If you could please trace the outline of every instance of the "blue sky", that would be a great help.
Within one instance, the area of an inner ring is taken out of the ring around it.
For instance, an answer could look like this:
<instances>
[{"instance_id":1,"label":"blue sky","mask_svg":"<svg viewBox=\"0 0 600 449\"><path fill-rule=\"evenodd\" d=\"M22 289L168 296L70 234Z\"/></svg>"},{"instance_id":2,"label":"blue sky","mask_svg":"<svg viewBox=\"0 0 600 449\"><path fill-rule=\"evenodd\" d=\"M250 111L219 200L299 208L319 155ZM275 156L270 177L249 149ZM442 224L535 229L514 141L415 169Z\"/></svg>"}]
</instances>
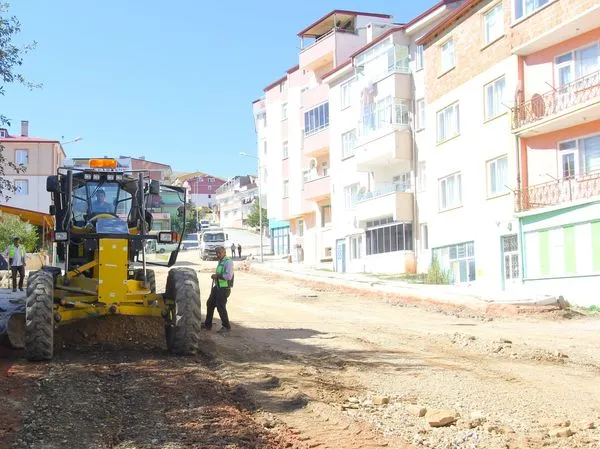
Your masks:
<instances>
[{"instance_id":1,"label":"blue sky","mask_svg":"<svg viewBox=\"0 0 600 449\"><path fill-rule=\"evenodd\" d=\"M20 119L30 120L30 135L68 140L81 136L84 140L64 146L71 157L93 156L144 155L147 159L170 164L176 170L199 170L223 177L256 172L256 160L239 156L240 151L256 154L255 134L250 103L262 94L264 86L281 77L286 69L296 64L299 45L297 32L334 8L393 14L395 22L405 22L432 6L436 1L326 0L307 0L298 4L267 0L253 2L240 0L207 2L196 0L126 0L83 1L79 0L10 0L10 12L20 19L22 27L18 42L38 41L38 47L26 57L22 72L31 80L43 83L43 89L30 91L21 86L11 86L0 100L0 111L12 119L12 133L18 132Z\"/></svg>"}]
</instances>

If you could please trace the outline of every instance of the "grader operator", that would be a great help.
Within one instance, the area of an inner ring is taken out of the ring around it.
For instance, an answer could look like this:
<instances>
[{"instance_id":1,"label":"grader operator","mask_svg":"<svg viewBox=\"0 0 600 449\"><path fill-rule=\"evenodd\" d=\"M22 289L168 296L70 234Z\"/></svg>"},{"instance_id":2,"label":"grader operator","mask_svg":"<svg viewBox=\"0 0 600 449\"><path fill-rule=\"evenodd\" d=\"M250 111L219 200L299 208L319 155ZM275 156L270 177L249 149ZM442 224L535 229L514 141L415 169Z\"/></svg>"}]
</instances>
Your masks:
<instances>
[{"instance_id":1,"label":"grader operator","mask_svg":"<svg viewBox=\"0 0 600 449\"><path fill-rule=\"evenodd\" d=\"M50 360L53 354L53 337L55 326L86 318L112 315L155 316L164 318L167 347L170 352L180 354L193 354L198 350L201 323L200 291L196 273L193 269L176 267L169 270L164 293L157 293L155 275L148 265L174 266L182 240L176 233L169 231L150 233L153 218L147 207L151 198L155 202L165 196L178 199L181 207L177 208L185 223L186 192L182 187L164 186L146 176L148 172L127 170L119 168L117 159L90 159L88 167L65 166L59 169L58 174L47 178L47 189L52 195L53 203L50 212L55 218L54 240L57 245L57 255L61 266L47 266L29 275L25 312L21 317L13 316L8 326L8 336L13 346L25 348L26 357L30 360ZM145 252L146 244L149 240L178 245L165 262L147 260Z\"/></svg>"}]
</instances>

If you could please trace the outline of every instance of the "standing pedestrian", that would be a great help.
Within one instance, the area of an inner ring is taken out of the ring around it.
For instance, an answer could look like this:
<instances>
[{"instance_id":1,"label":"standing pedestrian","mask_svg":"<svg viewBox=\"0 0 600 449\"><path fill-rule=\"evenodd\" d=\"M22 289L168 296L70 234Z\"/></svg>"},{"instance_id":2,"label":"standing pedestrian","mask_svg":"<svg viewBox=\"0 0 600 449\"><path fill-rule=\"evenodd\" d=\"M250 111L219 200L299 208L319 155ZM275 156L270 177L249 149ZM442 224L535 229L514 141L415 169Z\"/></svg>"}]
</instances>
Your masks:
<instances>
[{"instance_id":1,"label":"standing pedestrian","mask_svg":"<svg viewBox=\"0 0 600 449\"><path fill-rule=\"evenodd\" d=\"M207 306L206 319L203 328L206 330L211 330L215 307L217 310L222 323L222 328L218 331L222 333L229 332L231 328L226 307L227 301L234 283L233 261L227 257L225 247L219 245L216 250L218 264L215 273L211 275L213 283L210 295L207 301Z\"/></svg>"},{"instance_id":2,"label":"standing pedestrian","mask_svg":"<svg viewBox=\"0 0 600 449\"><path fill-rule=\"evenodd\" d=\"M238 252L238 256L241 260L242 255L241 257L242 248L240 243L238 243L237 248Z\"/></svg>"},{"instance_id":3,"label":"standing pedestrian","mask_svg":"<svg viewBox=\"0 0 600 449\"><path fill-rule=\"evenodd\" d=\"M2 255L9 258L9 265L11 269L13 292L16 292L17 286L17 272L19 275L19 287L20 291L23 291L23 285L25 274L25 266L26 264L25 259L26 255L25 248L20 245L20 238L14 236L13 243L8 246Z\"/></svg>"},{"instance_id":4,"label":"standing pedestrian","mask_svg":"<svg viewBox=\"0 0 600 449\"><path fill-rule=\"evenodd\" d=\"M236 247L235 243L232 243L231 248L232 258L235 258Z\"/></svg>"}]
</instances>

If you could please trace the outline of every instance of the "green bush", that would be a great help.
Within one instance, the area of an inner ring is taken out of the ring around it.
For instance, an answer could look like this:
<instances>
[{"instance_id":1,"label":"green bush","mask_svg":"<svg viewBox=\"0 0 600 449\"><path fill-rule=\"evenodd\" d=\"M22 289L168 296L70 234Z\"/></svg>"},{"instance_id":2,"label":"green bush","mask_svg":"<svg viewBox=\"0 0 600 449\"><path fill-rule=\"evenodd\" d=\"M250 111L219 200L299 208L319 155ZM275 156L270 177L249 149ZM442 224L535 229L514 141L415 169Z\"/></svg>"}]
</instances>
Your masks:
<instances>
[{"instance_id":1,"label":"green bush","mask_svg":"<svg viewBox=\"0 0 600 449\"><path fill-rule=\"evenodd\" d=\"M37 250L39 245L39 237L38 228L35 226L23 221L17 216L4 214L0 219L0 252L3 252L13 240L15 236L19 237L27 252L31 253Z\"/></svg>"},{"instance_id":2,"label":"green bush","mask_svg":"<svg viewBox=\"0 0 600 449\"><path fill-rule=\"evenodd\" d=\"M448 271L443 270L437 258L433 256L433 259L424 281L426 285L427 284L446 285L450 283L450 275Z\"/></svg>"}]
</instances>

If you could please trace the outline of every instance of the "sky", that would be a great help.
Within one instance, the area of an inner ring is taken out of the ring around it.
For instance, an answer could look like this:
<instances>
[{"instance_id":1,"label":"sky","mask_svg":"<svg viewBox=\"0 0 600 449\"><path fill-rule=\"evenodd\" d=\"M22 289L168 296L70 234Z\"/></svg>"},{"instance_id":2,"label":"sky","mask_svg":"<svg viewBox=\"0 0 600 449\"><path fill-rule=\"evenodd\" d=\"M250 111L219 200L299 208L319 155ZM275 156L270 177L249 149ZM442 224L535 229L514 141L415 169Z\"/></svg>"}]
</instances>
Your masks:
<instances>
[{"instance_id":1,"label":"sky","mask_svg":"<svg viewBox=\"0 0 600 449\"><path fill-rule=\"evenodd\" d=\"M306 0L297 4L270 0L249 1L155 0L9 0L9 13L18 17L22 30L15 42L22 44L37 41L37 47L25 57L21 71L29 81L43 83L42 88L31 91L20 85L7 86L5 97L0 97L0 112L12 119L11 134L20 133L20 120L29 120L30 135L67 141L80 137L81 141L64 144L68 157L144 156L149 160L170 164L174 170L201 171L224 178L242 174L256 173L257 159L240 156L240 151L256 155L256 140L251 103L262 95L264 87L284 75L286 69L298 63L299 41L297 32L334 9L342 9L392 14L395 22L406 22L435 4L435 0L416 1L348 0Z\"/></svg>"}]
</instances>

